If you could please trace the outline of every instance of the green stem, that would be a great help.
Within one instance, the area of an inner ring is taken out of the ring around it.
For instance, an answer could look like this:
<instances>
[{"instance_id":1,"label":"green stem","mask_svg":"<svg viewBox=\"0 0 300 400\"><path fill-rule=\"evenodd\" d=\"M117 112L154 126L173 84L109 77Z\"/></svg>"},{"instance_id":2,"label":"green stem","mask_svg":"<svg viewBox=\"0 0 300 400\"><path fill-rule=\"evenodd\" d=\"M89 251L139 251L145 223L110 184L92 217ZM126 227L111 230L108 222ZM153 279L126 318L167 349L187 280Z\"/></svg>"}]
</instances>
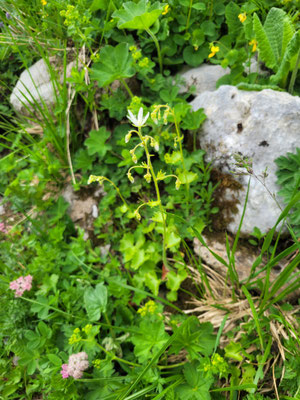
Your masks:
<instances>
[{"instance_id":1,"label":"green stem","mask_svg":"<svg viewBox=\"0 0 300 400\"><path fill-rule=\"evenodd\" d=\"M119 189L115 184L114 182L109 179L105 177L104 176L104 180L108 181L115 189L123 202L126 207L129 208L127 203L123 196L122 195Z\"/></svg>"},{"instance_id":2,"label":"green stem","mask_svg":"<svg viewBox=\"0 0 300 400\"><path fill-rule=\"evenodd\" d=\"M112 353L108 351L102 346L98 343L96 343L99 348L108 355L113 357L113 360L117 361L121 363L136 367L141 367L141 365L134 363L131 362L120 358L116 356ZM84 341L86 340L81 340Z\"/></svg>"},{"instance_id":3,"label":"green stem","mask_svg":"<svg viewBox=\"0 0 300 400\"><path fill-rule=\"evenodd\" d=\"M291 95L294 87L294 86L296 78L297 75L300 62L300 51L299 49L297 60L293 71L292 74L288 90L288 91Z\"/></svg>"},{"instance_id":4,"label":"green stem","mask_svg":"<svg viewBox=\"0 0 300 400\"><path fill-rule=\"evenodd\" d=\"M156 37L153 33L149 28L145 28L146 32L150 35L155 44L157 51L159 63L160 71L161 74L163 74L163 66L161 53L159 43Z\"/></svg>"},{"instance_id":5,"label":"green stem","mask_svg":"<svg viewBox=\"0 0 300 400\"><path fill-rule=\"evenodd\" d=\"M163 221L163 231L164 229L163 238L163 255L162 257L165 268L167 268L168 264L166 254L165 242L166 240L166 221L165 212L161 203L161 200L160 193L155 173L152 164L146 141L144 140L141 132L141 128L139 126L138 130L138 134L140 139L143 144L146 153L147 161L152 177L155 187L157 198L158 203L159 201L159 206Z\"/></svg>"},{"instance_id":6,"label":"green stem","mask_svg":"<svg viewBox=\"0 0 300 400\"><path fill-rule=\"evenodd\" d=\"M192 3L193 5L193 0L190 0L188 14L187 19L185 32L187 33L189 25L191 13Z\"/></svg>"},{"instance_id":7,"label":"green stem","mask_svg":"<svg viewBox=\"0 0 300 400\"><path fill-rule=\"evenodd\" d=\"M184 158L183 153L182 142L180 130L178 123L176 119L176 115L174 111L172 111L173 116L174 120L175 127L178 140L181 158L181 160L183 168L186 181L185 185L186 189L186 199L187 209L188 211L189 197L189 185L187 181L187 170L186 170Z\"/></svg>"},{"instance_id":8,"label":"green stem","mask_svg":"<svg viewBox=\"0 0 300 400\"><path fill-rule=\"evenodd\" d=\"M120 81L123 85L131 98L135 97L134 96L132 92L127 84L123 78L120 78Z\"/></svg>"}]
</instances>

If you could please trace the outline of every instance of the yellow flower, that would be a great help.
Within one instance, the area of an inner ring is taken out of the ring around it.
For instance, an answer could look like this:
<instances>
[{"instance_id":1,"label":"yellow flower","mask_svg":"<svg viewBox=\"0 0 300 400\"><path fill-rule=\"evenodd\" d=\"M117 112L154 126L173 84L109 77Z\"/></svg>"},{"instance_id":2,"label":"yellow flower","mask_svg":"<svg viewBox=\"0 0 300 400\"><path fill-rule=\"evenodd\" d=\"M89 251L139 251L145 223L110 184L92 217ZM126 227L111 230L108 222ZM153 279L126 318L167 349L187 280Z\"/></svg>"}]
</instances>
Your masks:
<instances>
[{"instance_id":1,"label":"yellow flower","mask_svg":"<svg viewBox=\"0 0 300 400\"><path fill-rule=\"evenodd\" d=\"M219 46L217 46L211 45L210 48L211 53L207 56L210 58L214 56L215 56L216 53L219 52L220 48L219 50Z\"/></svg>"},{"instance_id":2,"label":"yellow flower","mask_svg":"<svg viewBox=\"0 0 300 400\"><path fill-rule=\"evenodd\" d=\"M47 3L47 1L45 0L41 0L41 3L44 7Z\"/></svg>"},{"instance_id":3,"label":"yellow flower","mask_svg":"<svg viewBox=\"0 0 300 400\"><path fill-rule=\"evenodd\" d=\"M255 52L257 48L257 41L254 39L252 39L249 43L250 46L254 46L252 48L252 52Z\"/></svg>"},{"instance_id":4,"label":"yellow flower","mask_svg":"<svg viewBox=\"0 0 300 400\"><path fill-rule=\"evenodd\" d=\"M238 15L238 17L241 23L244 23L247 18L247 17L246 13L242 13Z\"/></svg>"},{"instance_id":5,"label":"yellow flower","mask_svg":"<svg viewBox=\"0 0 300 400\"><path fill-rule=\"evenodd\" d=\"M168 4L164 7L164 12L163 10L162 15L166 15L170 10L170 8Z\"/></svg>"}]
</instances>

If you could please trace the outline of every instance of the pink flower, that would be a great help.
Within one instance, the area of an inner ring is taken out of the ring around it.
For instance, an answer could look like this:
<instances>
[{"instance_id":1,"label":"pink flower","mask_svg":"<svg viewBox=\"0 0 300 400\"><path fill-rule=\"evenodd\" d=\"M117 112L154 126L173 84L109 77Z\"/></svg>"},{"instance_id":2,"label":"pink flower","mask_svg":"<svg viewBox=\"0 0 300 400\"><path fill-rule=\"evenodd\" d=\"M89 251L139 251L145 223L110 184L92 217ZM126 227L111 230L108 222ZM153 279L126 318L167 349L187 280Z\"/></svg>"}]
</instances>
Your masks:
<instances>
[{"instance_id":1,"label":"pink flower","mask_svg":"<svg viewBox=\"0 0 300 400\"><path fill-rule=\"evenodd\" d=\"M85 352L79 352L81 353L73 354L69 357L68 364L64 364L63 363L61 372L63 379L67 378L71 376L75 379L79 379L83 376L83 371L87 369L89 367L88 356Z\"/></svg>"},{"instance_id":2,"label":"pink flower","mask_svg":"<svg viewBox=\"0 0 300 400\"><path fill-rule=\"evenodd\" d=\"M62 375L62 378L65 379L69 377L68 368L68 364L63 364L62 366L62 370L60 371Z\"/></svg>"},{"instance_id":3,"label":"pink flower","mask_svg":"<svg viewBox=\"0 0 300 400\"><path fill-rule=\"evenodd\" d=\"M2 222L0 222L0 232L4 233L5 235L7 232L7 230L4 223Z\"/></svg>"},{"instance_id":4,"label":"pink flower","mask_svg":"<svg viewBox=\"0 0 300 400\"><path fill-rule=\"evenodd\" d=\"M24 291L28 291L31 289L32 285L32 281L33 277L30 275L28 275L24 277L19 277L19 278L11 282L9 286L11 290L15 290L15 297L19 297L23 295Z\"/></svg>"}]
</instances>

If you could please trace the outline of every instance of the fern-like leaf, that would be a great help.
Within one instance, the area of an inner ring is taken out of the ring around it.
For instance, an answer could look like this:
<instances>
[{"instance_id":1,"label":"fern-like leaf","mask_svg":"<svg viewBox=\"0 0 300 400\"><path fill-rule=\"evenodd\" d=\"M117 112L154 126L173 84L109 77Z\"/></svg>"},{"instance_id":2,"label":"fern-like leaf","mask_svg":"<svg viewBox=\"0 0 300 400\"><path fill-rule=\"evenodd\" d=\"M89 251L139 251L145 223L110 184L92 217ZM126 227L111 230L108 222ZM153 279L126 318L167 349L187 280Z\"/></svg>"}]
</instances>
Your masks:
<instances>
[{"instance_id":1,"label":"fern-like leaf","mask_svg":"<svg viewBox=\"0 0 300 400\"><path fill-rule=\"evenodd\" d=\"M271 77L270 80L273 84L278 84L285 79L289 72L291 70L294 68L296 60L295 59L297 56L300 50L300 30L298 30L294 35L290 41L287 47L281 63L278 70L276 74Z\"/></svg>"},{"instance_id":2,"label":"fern-like leaf","mask_svg":"<svg viewBox=\"0 0 300 400\"><path fill-rule=\"evenodd\" d=\"M277 63L276 56L274 52L268 37L265 30L262 25L256 13L255 13L253 17L253 26L256 37L258 44L259 51L261 59L266 65L268 67L276 71L277 71Z\"/></svg>"},{"instance_id":3,"label":"fern-like leaf","mask_svg":"<svg viewBox=\"0 0 300 400\"><path fill-rule=\"evenodd\" d=\"M226 22L228 27L228 31L229 35L235 38L237 37L241 29L241 22L239 21L238 16L240 13L240 8L236 3L231 1L227 6L226 5L225 12Z\"/></svg>"},{"instance_id":4,"label":"fern-like leaf","mask_svg":"<svg viewBox=\"0 0 300 400\"><path fill-rule=\"evenodd\" d=\"M267 16L266 20L264 24L264 29L268 38L270 44L276 60L276 64L278 64L281 57L281 52L283 39L284 25L286 17L286 13L281 9L273 7L269 12Z\"/></svg>"},{"instance_id":5,"label":"fern-like leaf","mask_svg":"<svg viewBox=\"0 0 300 400\"><path fill-rule=\"evenodd\" d=\"M286 15L284 19L283 32L282 42L281 51L281 61L284 55L288 44L292 38L295 32L295 28L290 17L291 16Z\"/></svg>"}]
</instances>

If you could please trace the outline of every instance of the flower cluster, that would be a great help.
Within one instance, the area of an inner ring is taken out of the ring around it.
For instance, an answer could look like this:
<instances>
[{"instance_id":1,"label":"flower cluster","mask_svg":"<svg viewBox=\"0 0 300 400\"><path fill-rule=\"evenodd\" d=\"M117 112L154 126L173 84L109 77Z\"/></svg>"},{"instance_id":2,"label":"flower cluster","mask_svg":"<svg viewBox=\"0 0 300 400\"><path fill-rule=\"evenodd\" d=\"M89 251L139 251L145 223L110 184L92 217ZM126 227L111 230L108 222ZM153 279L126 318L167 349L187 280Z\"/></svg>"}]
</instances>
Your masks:
<instances>
[{"instance_id":1,"label":"flower cluster","mask_svg":"<svg viewBox=\"0 0 300 400\"><path fill-rule=\"evenodd\" d=\"M250 46L252 46L252 52L255 52L257 48L257 41L254 39L252 39L249 43Z\"/></svg>"},{"instance_id":2,"label":"flower cluster","mask_svg":"<svg viewBox=\"0 0 300 400\"><path fill-rule=\"evenodd\" d=\"M62 366L61 375L62 373L62 378L65 379L69 377L70 376L74 378L75 379L79 379L83 376L83 371L87 369L89 367L88 356L85 352L79 352L81 353L73 354L69 357L68 364L63 364Z\"/></svg>"},{"instance_id":3,"label":"flower cluster","mask_svg":"<svg viewBox=\"0 0 300 400\"><path fill-rule=\"evenodd\" d=\"M246 21L247 17L246 13L242 13L238 15L238 17L241 23L244 23Z\"/></svg>"},{"instance_id":4,"label":"flower cluster","mask_svg":"<svg viewBox=\"0 0 300 400\"><path fill-rule=\"evenodd\" d=\"M208 56L208 58L210 58L214 57L217 52L219 52L220 49L219 46L216 46L213 44L210 45L210 49L211 53Z\"/></svg>"},{"instance_id":5,"label":"flower cluster","mask_svg":"<svg viewBox=\"0 0 300 400\"><path fill-rule=\"evenodd\" d=\"M30 275L28 275L24 277L20 277L12 282L11 281L9 286L11 290L15 290L15 297L20 297L23 295L24 291L28 291L31 289L32 285L32 281L33 277Z\"/></svg>"},{"instance_id":6,"label":"flower cluster","mask_svg":"<svg viewBox=\"0 0 300 400\"><path fill-rule=\"evenodd\" d=\"M163 13L162 11L162 15L166 15L170 10L170 8L168 4L164 7Z\"/></svg>"},{"instance_id":7,"label":"flower cluster","mask_svg":"<svg viewBox=\"0 0 300 400\"><path fill-rule=\"evenodd\" d=\"M211 358L204 366L204 371L210 371L214 374L218 374L221 375L226 374L226 372L228 369L228 365L224 358L219 355L220 354L215 353Z\"/></svg>"},{"instance_id":8,"label":"flower cluster","mask_svg":"<svg viewBox=\"0 0 300 400\"><path fill-rule=\"evenodd\" d=\"M1 222L0 225L0 232L5 233L7 233L7 230L4 223Z\"/></svg>"},{"instance_id":9,"label":"flower cluster","mask_svg":"<svg viewBox=\"0 0 300 400\"><path fill-rule=\"evenodd\" d=\"M148 314L154 314L157 308L157 306L154 301L150 300L142 307L137 311L142 317L146 316Z\"/></svg>"}]
</instances>

